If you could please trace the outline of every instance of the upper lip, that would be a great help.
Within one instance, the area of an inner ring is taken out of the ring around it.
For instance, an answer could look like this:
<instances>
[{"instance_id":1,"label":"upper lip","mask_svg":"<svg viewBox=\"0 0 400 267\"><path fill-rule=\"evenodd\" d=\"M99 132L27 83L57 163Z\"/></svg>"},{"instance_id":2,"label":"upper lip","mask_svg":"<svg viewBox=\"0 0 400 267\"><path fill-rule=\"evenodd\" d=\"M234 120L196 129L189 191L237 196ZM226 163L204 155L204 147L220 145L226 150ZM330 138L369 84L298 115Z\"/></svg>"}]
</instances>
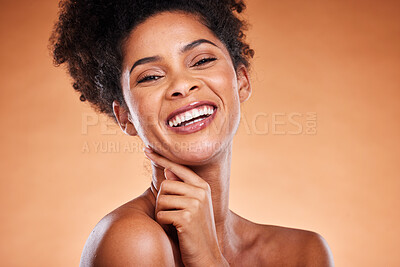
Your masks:
<instances>
[{"instance_id":1,"label":"upper lip","mask_svg":"<svg viewBox=\"0 0 400 267\"><path fill-rule=\"evenodd\" d=\"M210 101L195 101L197 102L193 102L187 105L177 109L168 115L166 122L166 124L174 117L179 114L195 108L200 106L207 105L212 106L215 108L216 108L216 104Z\"/></svg>"}]
</instances>

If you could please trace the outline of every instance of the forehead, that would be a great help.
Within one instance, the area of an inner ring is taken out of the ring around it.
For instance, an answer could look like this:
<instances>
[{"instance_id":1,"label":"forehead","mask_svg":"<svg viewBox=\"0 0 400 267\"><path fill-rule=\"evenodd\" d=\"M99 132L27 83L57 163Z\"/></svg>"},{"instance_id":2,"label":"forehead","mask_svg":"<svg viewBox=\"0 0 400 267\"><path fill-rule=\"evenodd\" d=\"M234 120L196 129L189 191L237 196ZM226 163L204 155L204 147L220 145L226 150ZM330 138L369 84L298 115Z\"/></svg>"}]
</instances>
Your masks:
<instances>
[{"instance_id":1,"label":"forehead","mask_svg":"<svg viewBox=\"0 0 400 267\"><path fill-rule=\"evenodd\" d=\"M130 34L124 45L124 54L128 56L142 57L143 56L152 56L158 51L164 51L167 49L179 49L186 44L198 39L207 39L221 45L221 43L211 30L203 24L198 16L182 12L161 12L147 19L142 23L135 27Z\"/></svg>"}]
</instances>

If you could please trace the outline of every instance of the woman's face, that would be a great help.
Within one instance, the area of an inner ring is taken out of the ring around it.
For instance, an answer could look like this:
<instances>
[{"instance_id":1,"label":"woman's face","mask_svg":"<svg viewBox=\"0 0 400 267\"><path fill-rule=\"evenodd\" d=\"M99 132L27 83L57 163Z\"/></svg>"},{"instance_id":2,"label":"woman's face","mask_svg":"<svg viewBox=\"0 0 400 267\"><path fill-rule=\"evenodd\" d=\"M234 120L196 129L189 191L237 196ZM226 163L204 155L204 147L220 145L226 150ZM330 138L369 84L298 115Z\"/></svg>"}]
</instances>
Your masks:
<instances>
[{"instance_id":1,"label":"woman's face","mask_svg":"<svg viewBox=\"0 0 400 267\"><path fill-rule=\"evenodd\" d=\"M247 99L250 94L250 85L245 67L239 67L236 72L229 54L224 44L205 26L193 15L180 12L164 12L151 17L134 29L125 43L123 48L124 56L122 74L122 85L124 97L127 104L128 110L114 104L114 111L121 126L128 134L139 136L147 147L149 146L162 155L178 163L190 165L197 165L209 162L230 144L238 126L240 115L240 103Z\"/></svg>"}]
</instances>

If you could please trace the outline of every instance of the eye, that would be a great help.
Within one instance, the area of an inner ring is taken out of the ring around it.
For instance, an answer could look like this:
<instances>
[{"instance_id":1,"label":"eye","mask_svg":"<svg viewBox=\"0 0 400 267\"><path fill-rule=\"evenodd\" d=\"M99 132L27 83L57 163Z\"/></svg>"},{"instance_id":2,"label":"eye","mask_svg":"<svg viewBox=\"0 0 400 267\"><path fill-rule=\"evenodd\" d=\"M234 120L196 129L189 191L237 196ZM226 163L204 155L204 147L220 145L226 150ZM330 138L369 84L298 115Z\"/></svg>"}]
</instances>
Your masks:
<instances>
[{"instance_id":1,"label":"eye","mask_svg":"<svg viewBox=\"0 0 400 267\"><path fill-rule=\"evenodd\" d=\"M141 83L157 80L163 77L164 76L152 75L145 75L144 77L140 77L137 82L138 84Z\"/></svg>"},{"instance_id":2,"label":"eye","mask_svg":"<svg viewBox=\"0 0 400 267\"><path fill-rule=\"evenodd\" d=\"M218 59L214 57L209 57L207 58L203 58L195 63L193 66L194 67L200 66L216 60Z\"/></svg>"}]
</instances>

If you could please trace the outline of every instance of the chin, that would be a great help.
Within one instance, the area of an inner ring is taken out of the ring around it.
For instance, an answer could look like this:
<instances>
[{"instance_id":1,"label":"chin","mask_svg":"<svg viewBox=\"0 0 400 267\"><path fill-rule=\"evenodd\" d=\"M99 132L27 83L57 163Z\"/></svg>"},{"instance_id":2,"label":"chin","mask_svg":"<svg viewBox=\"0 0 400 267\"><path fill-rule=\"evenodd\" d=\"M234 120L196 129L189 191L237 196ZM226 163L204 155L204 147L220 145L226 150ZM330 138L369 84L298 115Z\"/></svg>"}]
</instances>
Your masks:
<instances>
[{"instance_id":1,"label":"chin","mask_svg":"<svg viewBox=\"0 0 400 267\"><path fill-rule=\"evenodd\" d=\"M220 153L221 149L221 144L218 142L203 142L201 143L194 143L189 145L182 143L180 145L176 145L170 152L175 159L177 163L188 165L196 166L203 165L209 163Z\"/></svg>"}]
</instances>

